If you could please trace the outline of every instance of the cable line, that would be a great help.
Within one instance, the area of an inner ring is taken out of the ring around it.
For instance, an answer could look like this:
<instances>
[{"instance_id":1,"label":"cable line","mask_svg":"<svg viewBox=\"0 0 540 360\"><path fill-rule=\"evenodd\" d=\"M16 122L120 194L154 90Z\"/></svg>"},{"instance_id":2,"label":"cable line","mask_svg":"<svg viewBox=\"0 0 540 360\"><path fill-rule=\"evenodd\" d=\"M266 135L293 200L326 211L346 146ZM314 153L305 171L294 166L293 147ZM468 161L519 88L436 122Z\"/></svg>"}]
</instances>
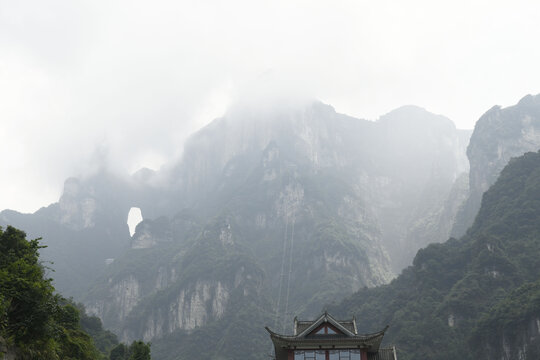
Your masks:
<instances>
[{"instance_id":1,"label":"cable line","mask_svg":"<svg viewBox=\"0 0 540 360\"><path fill-rule=\"evenodd\" d=\"M295 223L295 214L293 211L292 218L292 228L290 241L289 254L289 267L287 283L287 287L284 314L282 326L282 331L286 330L285 329L285 325L286 318L288 314L288 310L290 290L290 286L292 270L293 258L294 233Z\"/></svg>"},{"instance_id":2,"label":"cable line","mask_svg":"<svg viewBox=\"0 0 540 360\"><path fill-rule=\"evenodd\" d=\"M284 273L285 269L286 249L287 244L288 222L288 212L286 208L285 215L286 213L285 220L285 231L284 235L282 251L281 268L279 279L278 295L276 303L274 318L274 329L276 329L278 325L279 321L279 313L281 302L282 293L283 285L283 279L285 275ZM271 347L271 354L274 349L272 344Z\"/></svg>"},{"instance_id":3,"label":"cable line","mask_svg":"<svg viewBox=\"0 0 540 360\"><path fill-rule=\"evenodd\" d=\"M276 327L278 323L279 317L279 313L281 301L283 284L283 279L285 275L285 267L286 251L287 241L288 223L288 219L286 216L285 231L285 237L284 235L282 254L281 269L279 279L279 284L278 295L275 314L274 322L274 326Z\"/></svg>"}]
</instances>

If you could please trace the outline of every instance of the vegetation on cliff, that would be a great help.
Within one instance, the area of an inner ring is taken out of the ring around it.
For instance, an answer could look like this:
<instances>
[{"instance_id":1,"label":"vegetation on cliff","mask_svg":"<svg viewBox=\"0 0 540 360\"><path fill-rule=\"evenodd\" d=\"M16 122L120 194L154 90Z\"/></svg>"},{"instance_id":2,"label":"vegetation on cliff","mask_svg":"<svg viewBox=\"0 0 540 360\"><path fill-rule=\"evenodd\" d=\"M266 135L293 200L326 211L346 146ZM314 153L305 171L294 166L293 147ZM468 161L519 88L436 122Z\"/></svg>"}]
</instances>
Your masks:
<instances>
[{"instance_id":1,"label":"vegetation on cliff","mask_svg":"<svg viewBox=\"0 0 540 360\"><path fill-rule=\"evenodd\" d=\"M484 195L481 208L472 227L464 237L458 240L452 239L443 244L433 244L419 251L412 266L404 270L401 275L390 284L372 289L364 289L340 303L332 306L331 311L341 316L356 315L359 320L360 331L368 331L391 324L386 340L397 345L401 359L427 358L432 359L489 359L494 354L500 358L502 350L511 358L520 351L526 359L537 359L538 341L526 341L522 343L508 340L507 334L513 333L516 338L527 333L530 320L540 317L539 285L537 280L540 275L540 153L528 153L523 156L512 160L502 172L498 180ZM508 342L504 351L501 345L505 337ZM533 335L538 337L538 328L533 328Z\"/></svg>"}]
</instances>

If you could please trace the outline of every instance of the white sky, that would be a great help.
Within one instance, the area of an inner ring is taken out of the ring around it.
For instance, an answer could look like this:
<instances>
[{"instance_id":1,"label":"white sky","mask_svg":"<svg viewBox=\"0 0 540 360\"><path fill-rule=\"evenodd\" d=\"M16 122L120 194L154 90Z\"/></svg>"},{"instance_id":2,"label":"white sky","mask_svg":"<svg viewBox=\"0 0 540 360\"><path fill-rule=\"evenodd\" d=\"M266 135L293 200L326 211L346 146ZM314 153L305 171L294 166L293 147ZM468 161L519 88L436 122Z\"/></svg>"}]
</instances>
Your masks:
<instances>
[{"instance_id":1,"label":"white sky","mask_svg":"<svg viewBox=\"0 0 540 360\"><path fill-rule=\"evenodd\" d=\"M112 0L0 0L0 209L9 208L28 212L58 200L65 177L88 173L96 163L103 162L122 171L133 171L142 166L157 168L168 159L180 156L184 139L196 129L223 113L231 101L237 101L253 87L268 87L275 93L308 94L334 106L337 111L362 118L374 119L401 105L414 104L449 117L461 128L472 128L479 116L493 105L511 106L527 93L540 93L540 1L384 0L371 1L217 0L172 1Z\"/></svg>"}]
</instances>

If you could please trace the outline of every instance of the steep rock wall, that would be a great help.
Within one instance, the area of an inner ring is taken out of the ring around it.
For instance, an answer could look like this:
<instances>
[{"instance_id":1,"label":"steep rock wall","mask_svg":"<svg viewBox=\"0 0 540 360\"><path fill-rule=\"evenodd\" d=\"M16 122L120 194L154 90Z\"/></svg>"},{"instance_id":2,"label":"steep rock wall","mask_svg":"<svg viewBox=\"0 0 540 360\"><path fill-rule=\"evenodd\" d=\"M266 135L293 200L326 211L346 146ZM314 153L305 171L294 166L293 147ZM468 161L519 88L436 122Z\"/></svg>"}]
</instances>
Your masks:
<instances>
[{"instance_id":1,"label":"steep rock wall","mask_svg":"<svg viewBox=\"0 0 540 360\"><path fill-rule=\"evenodd\" d=\"M533 96L527 95L514 106L506 108L495 106L484 114L477 122L467 150L467 155L470 162L469 185L469 196L457 215L451 234L455 237L461 237L473 223L480 206L483 194L497 179L501 171L508 163L511 158L520 156L527 152L540 150L540 95Z\"/></svg>"}]
</instances>

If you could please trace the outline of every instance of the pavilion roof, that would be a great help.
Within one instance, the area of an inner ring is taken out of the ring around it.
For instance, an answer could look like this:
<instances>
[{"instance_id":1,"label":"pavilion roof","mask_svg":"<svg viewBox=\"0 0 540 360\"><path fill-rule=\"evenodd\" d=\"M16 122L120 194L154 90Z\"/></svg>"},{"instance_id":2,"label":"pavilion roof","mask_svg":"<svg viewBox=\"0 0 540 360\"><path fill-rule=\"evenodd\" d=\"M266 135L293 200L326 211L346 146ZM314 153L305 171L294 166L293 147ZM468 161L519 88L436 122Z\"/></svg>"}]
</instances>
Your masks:
<instances>
[{"instance_id":1,"label":"pavilion roof","mask_svg":"<svg viewBox=\"0 0 540 360\"><path fill-rule=\"evenodd\" d=\"M385 332L389 326L378 332L366 334L357 334L355 319L344 321L338 321L326 312L314 321L299 321L295 318L295 333L292 335L284 335L273 332L267 326L266 329L270 334L272 341L276 349L348 349L355 348L364 349L369 352L378 352ZM340 334L313 335L312 332L325 323L330 324L341 332ZM380 360L385 360L385 358L380 358Z\"/></svg>"},{"instance_id":2,"label":"pavilion roof","mask_svg":"<svg viewBox=\"0 0 540 360\"><path fill-rule=\"evenodd\" d=\"M303 336L310 333L321 324L326 322L331 324L340 330L344 333L352 336L357 334L356 322L354 317L350 320L337 320L326 312L319 316L316 320L308 321L302 321L295 319L295 323L294 334L299 336Z\"/></svg>"}]
</instances>

